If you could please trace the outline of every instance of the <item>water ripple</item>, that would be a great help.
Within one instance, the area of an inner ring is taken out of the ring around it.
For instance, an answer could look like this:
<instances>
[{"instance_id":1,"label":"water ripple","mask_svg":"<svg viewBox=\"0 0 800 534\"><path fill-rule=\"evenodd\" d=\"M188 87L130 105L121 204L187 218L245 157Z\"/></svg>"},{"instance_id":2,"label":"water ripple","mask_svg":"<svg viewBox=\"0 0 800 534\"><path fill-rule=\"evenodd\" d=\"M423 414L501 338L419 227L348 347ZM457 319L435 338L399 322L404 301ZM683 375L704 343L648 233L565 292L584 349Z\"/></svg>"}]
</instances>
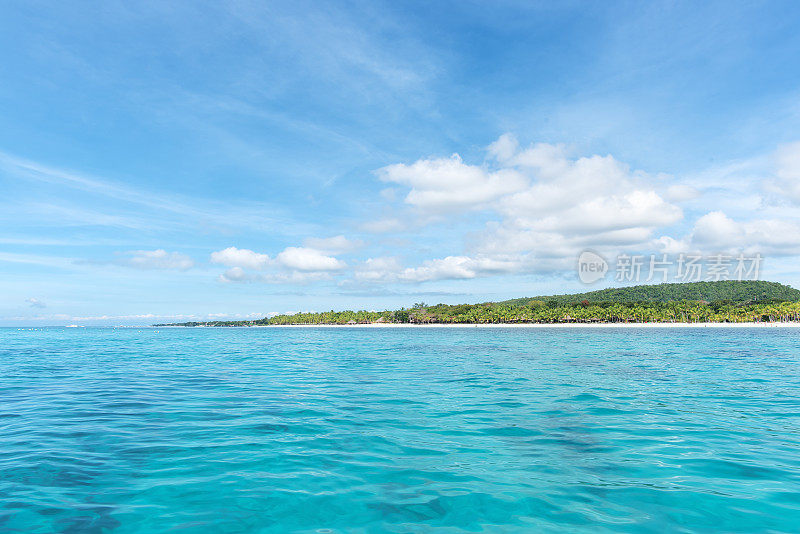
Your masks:
<instances>
[{"instance_id":1,"label":"water ripple","mask_svg":"<svg viewBox=\"0 0 800 534\"><path fill-rule=\"evenodd\" d=\"M653 331L478 329L363 330L349 329L53 329L30 330L0 329L0 527L2 532L365 532L797 532L800 521L800 348L792 331L683 329Z\"/></svg>"}]
</instances>

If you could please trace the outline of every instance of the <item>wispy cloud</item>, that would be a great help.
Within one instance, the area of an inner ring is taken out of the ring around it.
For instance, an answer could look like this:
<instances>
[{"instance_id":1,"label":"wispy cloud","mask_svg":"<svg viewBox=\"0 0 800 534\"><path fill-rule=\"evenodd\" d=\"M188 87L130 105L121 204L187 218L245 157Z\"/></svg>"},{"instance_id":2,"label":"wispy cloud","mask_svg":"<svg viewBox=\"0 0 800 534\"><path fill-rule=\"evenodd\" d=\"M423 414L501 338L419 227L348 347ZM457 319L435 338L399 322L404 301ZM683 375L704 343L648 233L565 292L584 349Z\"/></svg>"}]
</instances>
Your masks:
<instances>
[{"instance_id":1,"label":"wispy cloud","mask_svg":"<svg viewBox=\"0 0 800 534\"><path fill-rule=\"evenodd\" d=\"M10 253L0 252L0 262L23 264L74 270L76 268L76 258L31 254Z\"/></svg>"},{"instance_id":2,"label":"wispy cloud","mask_svg":"<svg viewBox=\"0 0 800 534\"><path fill-rule=\"evenodd\" d=\"M125 253L126 258L119 261L120 264L140 269L157 270L177 270L184 271L194 267L194 262L190 256L177 252L168 252L162 248L156 250L138 250Z\"/></svg>"},{"instance_id":3,"label":"wispy cloud","mask_svg":"<svg viewBox=\"0 0 800 534\"><path fill-rule=\"evenodd\" d=\"M45 303L42 301L36 298L31 297L31 298L26 299L26 301L30 306L32 308L43 309L47 307Z\"/></svg>"},{"instance_id":4,"label":"wispy cloud","mask_svg":"<svg viewBox=\"0 0 800 534\"><path fill-rule=\"evenodd\" d=\"M91 208L76 206L72 203L31 203L26 206L13 208L17 211L24 208L26 213L41 213L42 217L35 219L40 224L48 223L62 225L65 221L75 224L124 227L136 230L173 228L196 229L200 226L220 232L227 228L274 231L278 228L287 235L298 235L316 233L318 227L285 214L283 209L274 205L256 202L217 202L207 199L187 199L150 190L145 191L109 180L47 165L14 156L5 152L0 152L0 170L16 178L42 182L55 186L62 186L90 195L113 200L119 203L98 209L96 200L86 199L85 204Z\"/></svg>"}]
</instances>

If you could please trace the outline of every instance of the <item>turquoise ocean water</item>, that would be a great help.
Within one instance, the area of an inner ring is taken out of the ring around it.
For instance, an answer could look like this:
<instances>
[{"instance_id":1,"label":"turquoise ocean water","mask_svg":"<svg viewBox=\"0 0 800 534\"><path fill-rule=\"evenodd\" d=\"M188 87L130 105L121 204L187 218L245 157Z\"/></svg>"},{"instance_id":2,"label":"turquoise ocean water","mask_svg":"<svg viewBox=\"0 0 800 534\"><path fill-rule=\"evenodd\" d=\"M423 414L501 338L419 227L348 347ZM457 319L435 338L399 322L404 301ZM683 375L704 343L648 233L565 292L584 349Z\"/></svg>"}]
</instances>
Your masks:
<instances>
[{"instance_id":1,"label":"turquoise ocean water","mask_svg":"<svg viewBox=\"0 0 800 534\"><path fill-rule=\"evenodd\" d=\"M800 339L794 330L633 329L73 329L53 328L33 330L0 329L0 532L10 532L498 532L800 532Z\"/></svg>"}]
</instances>

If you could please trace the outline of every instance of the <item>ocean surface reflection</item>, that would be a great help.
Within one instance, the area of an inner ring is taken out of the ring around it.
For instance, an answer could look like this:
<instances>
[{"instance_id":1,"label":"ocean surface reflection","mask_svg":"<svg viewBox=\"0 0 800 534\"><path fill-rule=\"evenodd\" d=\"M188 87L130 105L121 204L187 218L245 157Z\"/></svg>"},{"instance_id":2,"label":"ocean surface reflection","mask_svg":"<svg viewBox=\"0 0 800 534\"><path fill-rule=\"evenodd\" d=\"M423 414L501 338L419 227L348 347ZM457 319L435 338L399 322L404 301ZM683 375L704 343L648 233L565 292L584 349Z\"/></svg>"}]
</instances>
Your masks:
<instances>
[{"instance_id":1,"label":"ocean surface reflection","mask_svg":"<svg viewBox=\"0 0 800 534\"><path fill-rule=\"evenodd\" d=\"M797 532L800 525L800 345L794 331L778 329L344 329L0 329L0 532L438 532L717 532Z\"/></svg>"}]
</instances>

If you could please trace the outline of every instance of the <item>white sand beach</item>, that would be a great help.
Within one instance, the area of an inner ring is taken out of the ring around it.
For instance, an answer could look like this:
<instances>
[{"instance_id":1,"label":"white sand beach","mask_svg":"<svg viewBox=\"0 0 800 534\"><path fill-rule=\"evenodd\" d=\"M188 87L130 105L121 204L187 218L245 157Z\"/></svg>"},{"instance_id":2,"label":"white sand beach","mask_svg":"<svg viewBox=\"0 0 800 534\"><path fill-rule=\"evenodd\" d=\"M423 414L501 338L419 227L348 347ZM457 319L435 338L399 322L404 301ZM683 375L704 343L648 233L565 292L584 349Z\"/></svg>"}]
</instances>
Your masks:
<instances>
[{"instance_id":1,"label":"white sand beach","mask_svg":"<svg viewBox=\"0 0 800 534\"><path fill-rule=\"evenodd\" d=\"M599 328L622 329L682 328L714 328L718 329L767 328L800 328L800 322L746 322L742 323L557 323L551 324L529 323L481 324L421 324L399 323L378 323L347 325L321 324L315 325L310 324L282 325L258 325L251 328L380 328L402 328L425 329L448 328L526 328L530 329L577 328L584 328L595 329Z\"/></svg>"}]
</instances>

